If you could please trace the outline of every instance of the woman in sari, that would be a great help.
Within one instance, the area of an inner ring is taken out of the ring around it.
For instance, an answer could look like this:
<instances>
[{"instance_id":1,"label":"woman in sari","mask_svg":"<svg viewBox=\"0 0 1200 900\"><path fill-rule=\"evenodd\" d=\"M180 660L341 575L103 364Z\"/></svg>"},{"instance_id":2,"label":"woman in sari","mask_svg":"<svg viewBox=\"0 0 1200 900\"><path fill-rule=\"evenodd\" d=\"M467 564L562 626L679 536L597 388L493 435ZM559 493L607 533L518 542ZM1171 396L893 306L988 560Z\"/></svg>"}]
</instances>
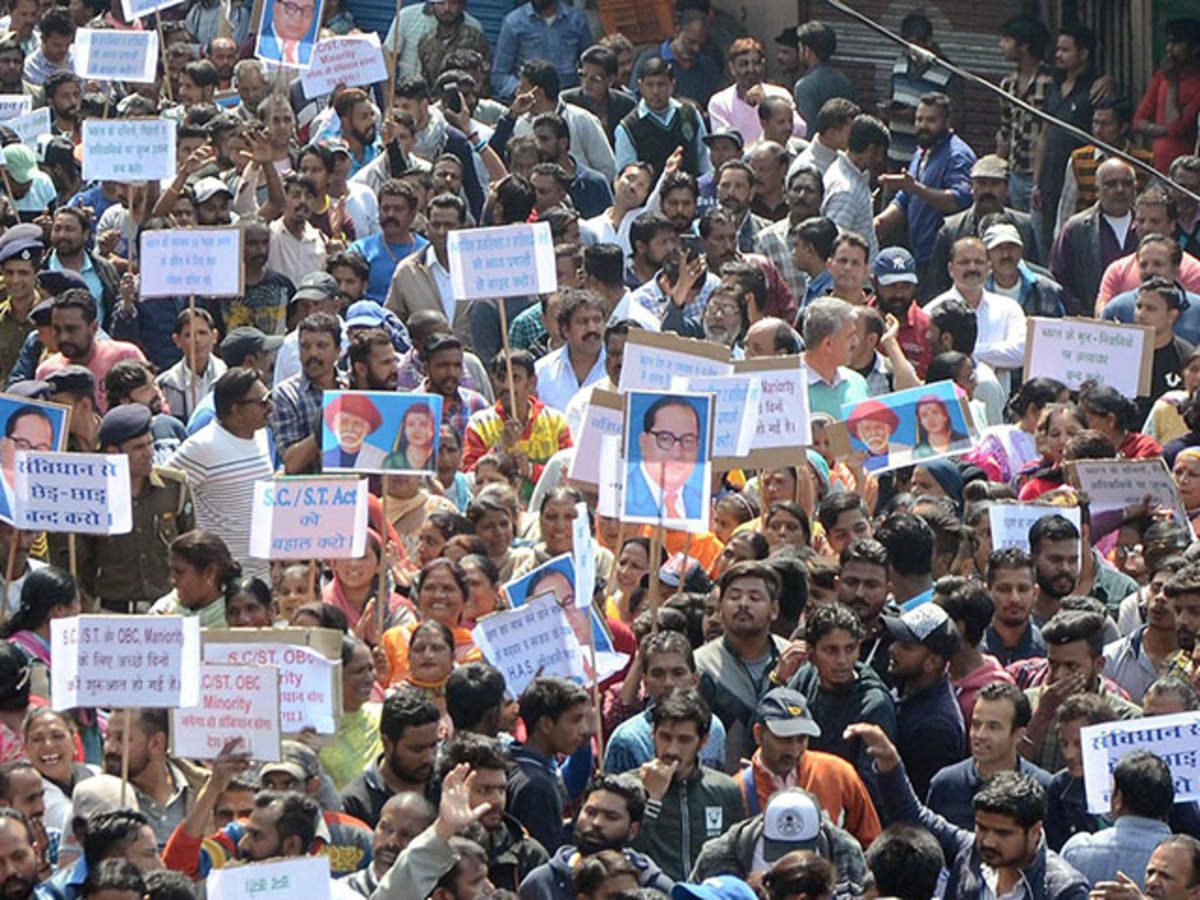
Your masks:
<instances>
[{"instance_id":1,"label":"woman in sari","mask_svg":"<svg viewBox=\"0 0 1200 900\"><path fill-rule=\"evenodd\" d=\"M384 467L389 469L436 472L436 460L434 454L435 436L438 432L438 424L429 405L423 402L417 402L407 408L398 431L392 453L388 455L384 462Z\"/></svg>"},{"instance_id":2,"label":"woman in sari","mask_svg":"<svg viewBox=\"0 0 1200 900\"><path fill-rule=\"evenodd\" d=\"M934 395L925 395L918 400L916 407L916 440L913 451L913 458L919 460L947 453L967 441L967 435L955 430L950 412L944 400Z\"/></svg>"},{"instance_id":3,"label":"woman in sari","mask_svg":"<svg viewBox=\"0 0 1200 900\"><path fill-rule=\"evenodd\" d=\"M461 626L470 590L466 574L460 566L442 557L425 564L414 583L415 604L421 621L432 620L440 622L452 631L455 645L455 660L460 663L480 660L481 655L469 631ZM407 624L391 628L384 633L381 645L388 665L383 684L393 685L404 680L409 672L409 650L411 637L417 624Z\"/></svg>"}]
</instances>

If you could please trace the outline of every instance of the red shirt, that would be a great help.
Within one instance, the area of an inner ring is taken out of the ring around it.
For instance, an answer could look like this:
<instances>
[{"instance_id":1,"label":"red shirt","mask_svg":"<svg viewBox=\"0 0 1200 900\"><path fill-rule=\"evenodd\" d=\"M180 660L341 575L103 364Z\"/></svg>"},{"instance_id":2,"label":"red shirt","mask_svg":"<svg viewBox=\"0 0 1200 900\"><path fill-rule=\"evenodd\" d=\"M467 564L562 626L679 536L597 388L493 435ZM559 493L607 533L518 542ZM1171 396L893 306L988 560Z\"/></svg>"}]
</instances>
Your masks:
<instances>
[{"instance_id":1,"label":"red shirt","mask_svg":"<svg viewBox=\"0 0 1200 900\"><path fill-rule=\"evenodd\" d=\"M910 305L906 318L901 321L897 339L905 355L917 371L918 376L923 378L932 356L927 339L927 333L930 322L930 315L915 301ZM877 299L874 294L867 297L867 305L878 309Z\"/></svg>"},{"instance_id":2,"label":"red shirt","mask_svg":"<svg viewBox=\"0 0 1200 900\"><path fill-rule=\"evenodd\" d=\"M81 363L94 375L96 391L97 410L101 415L107 411L108 407L104 382L105 375L117 363L126 359L135 359L145 363L146 359L139 348L134 344L117 340L94 340L91 358ZM35 378L42 381L49 374L62 369L73 362L68 360L59 351L46 359L37 367Z\"/></svg>"},{"instance_id":3,"label":"red shirt","mask_svg":"<svg viewBox=\"0 0 1200 900\"><path fill-rule=\"evenodd\" d=\"M1168 82L1161 72L1156 72L1135 113L1134 122L1135 130L1140 122L1146 121L1165 126L1168 134L1153 139L1154 165L1161 172L1167 172L1170 164L1176 157L1193 153L1197 135L1197 117L1200 112L1200 67L1194 67L1192 72L1182 75L1178 87L1178 107L1182 114L1170 124L1166 120L1166 104L1168 89Z\"/></svg>"}]
</instances>

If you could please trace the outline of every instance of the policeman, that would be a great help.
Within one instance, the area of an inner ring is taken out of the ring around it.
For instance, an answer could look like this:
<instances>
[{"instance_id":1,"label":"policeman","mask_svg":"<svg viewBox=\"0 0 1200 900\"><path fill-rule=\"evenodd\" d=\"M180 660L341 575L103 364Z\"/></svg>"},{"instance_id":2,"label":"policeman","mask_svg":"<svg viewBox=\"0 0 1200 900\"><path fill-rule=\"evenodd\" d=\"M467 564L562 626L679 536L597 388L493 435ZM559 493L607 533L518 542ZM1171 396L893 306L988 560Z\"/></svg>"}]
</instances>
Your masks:
<instances>
[{"instance_id":1,"label":"policeman","mask_svg":"<svg viewBox=\"0 0 1200 900\"><path fill-rule=\"evenodd\" d=\"M83 366L71 364L46 375L45 380L51 387L50 401L71 407L67 450L71 452L95 452L97 445L97 432L100 422L95 394L95 379L91 371Z\"/></svg>"},{"instance_id":2,"label":"policeman","mask_svg":"<svg viewBox=\"0 0 1200 900\"><path fill-rule=\"evenodd\" d=\"M33 307L43 296L38 292L36 274L41 264L44 248L40 240L32 237L19 237L0 242L0 273L4 281L4 302L0 304L0 372L7 373L16 362L26 337L35 327L30 316Z\"/></svg>"},{"instance_id":3,"label":"policeman","mask_svg":"<svg viewBox=\"0 0 1200 900\"><path fill-rule=\"evenodd\" d=\"M176 537L194 528L193 508L185 476L178 470L153 465L152 413L145 405L135 403L115 407L105 414L99 427L98 442L103 453L125 453L129 461L133 527L131 533L120 535L76 535L76 569L81 590L86 596L87 608L118 612L144 613L154 601L170 592L169 565L169 547Z\"/></svg>"}]
</instances>

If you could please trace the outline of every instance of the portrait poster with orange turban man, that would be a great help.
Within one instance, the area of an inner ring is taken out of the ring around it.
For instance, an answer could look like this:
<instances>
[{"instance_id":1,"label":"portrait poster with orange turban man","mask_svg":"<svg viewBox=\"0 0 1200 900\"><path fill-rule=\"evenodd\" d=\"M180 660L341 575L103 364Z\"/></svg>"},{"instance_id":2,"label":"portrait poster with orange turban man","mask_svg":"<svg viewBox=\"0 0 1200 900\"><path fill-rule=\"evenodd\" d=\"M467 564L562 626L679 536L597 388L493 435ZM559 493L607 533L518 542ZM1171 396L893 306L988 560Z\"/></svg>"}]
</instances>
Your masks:
<instances>
[{"instance_id":1,"label":"portrait poster with orange turban man","mask_svg":"<svg viewBox=\"0 0 1200 900\"><path fill-rule=\"evenodd\" d=\"M436 472L442 404L442 398L438 395L381 391L326 391L323 398L322 467L325 472L349 471L388 474L432 474Z\"/></svg>"},{"instance_id":2,"label":"portrait poster with orange turban man","mask_svg":"<svg viewBox=\"0 0 1200 900\"><path fill-rule=\"evenodd\" d=\"M967 397L953 381L945 380L842 405L842 412L850 435L852 448L864 456L864 468L870 473L968 452L978 443L979 434L969 410Z\"/></svg>"}]
</instances>

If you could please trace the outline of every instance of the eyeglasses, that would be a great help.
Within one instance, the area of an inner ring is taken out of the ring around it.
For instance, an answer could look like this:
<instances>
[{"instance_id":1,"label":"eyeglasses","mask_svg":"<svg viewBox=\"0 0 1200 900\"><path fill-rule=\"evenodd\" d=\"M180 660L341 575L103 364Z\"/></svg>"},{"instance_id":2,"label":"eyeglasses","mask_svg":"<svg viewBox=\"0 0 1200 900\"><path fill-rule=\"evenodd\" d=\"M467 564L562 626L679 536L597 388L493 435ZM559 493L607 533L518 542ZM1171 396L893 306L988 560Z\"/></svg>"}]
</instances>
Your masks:
<instances>
[{"instance_id":1,"label":"eyeglasses","mask_svg":"<svg viewBox=\"0 0 1200 900\"><path fill-rule=\"evenodd\" d=\"M34 444L25 438L17 436L12 438L18 450L25 451L50 452L53 448L49 443L42 443Z\"/></svg>"},{"instance_id":2,"label":"eyeglasses","mask_svg":"<svg viewBox=\"0 0 1200 900\"><path fill-rule=\"evenodd\" d=\"M655 438L655 444L659 450L667 451L672 450L677 443L687 452L695 451L698 447L700 437L694 433L690 433L680 436L668 431L655 431L651 430L647 432Z\"/></svg>"},{"instance_id":3,"label":"eyeglasses","mask_svg":"<svg viewBox=\"0 0 1200 900\"><path fill-rule=\"evenodd\" d=\"M278 4L286 14L293 17L306 16L311 16L315 11L315 6L304 6L284 0L277 0Z\"/></svg>"},{"instance_id":4,"label":"eyeglasses","mask_svg":"<svg viewBox=\"0 0 1200 900\"><path fill-rule=\"evenodd\" d=\"M271 399L268 393L260 398L245 398L236 402L245 405L256 404L263 408L269 407L271 404Z\"/></svg>"}]
</instances>

